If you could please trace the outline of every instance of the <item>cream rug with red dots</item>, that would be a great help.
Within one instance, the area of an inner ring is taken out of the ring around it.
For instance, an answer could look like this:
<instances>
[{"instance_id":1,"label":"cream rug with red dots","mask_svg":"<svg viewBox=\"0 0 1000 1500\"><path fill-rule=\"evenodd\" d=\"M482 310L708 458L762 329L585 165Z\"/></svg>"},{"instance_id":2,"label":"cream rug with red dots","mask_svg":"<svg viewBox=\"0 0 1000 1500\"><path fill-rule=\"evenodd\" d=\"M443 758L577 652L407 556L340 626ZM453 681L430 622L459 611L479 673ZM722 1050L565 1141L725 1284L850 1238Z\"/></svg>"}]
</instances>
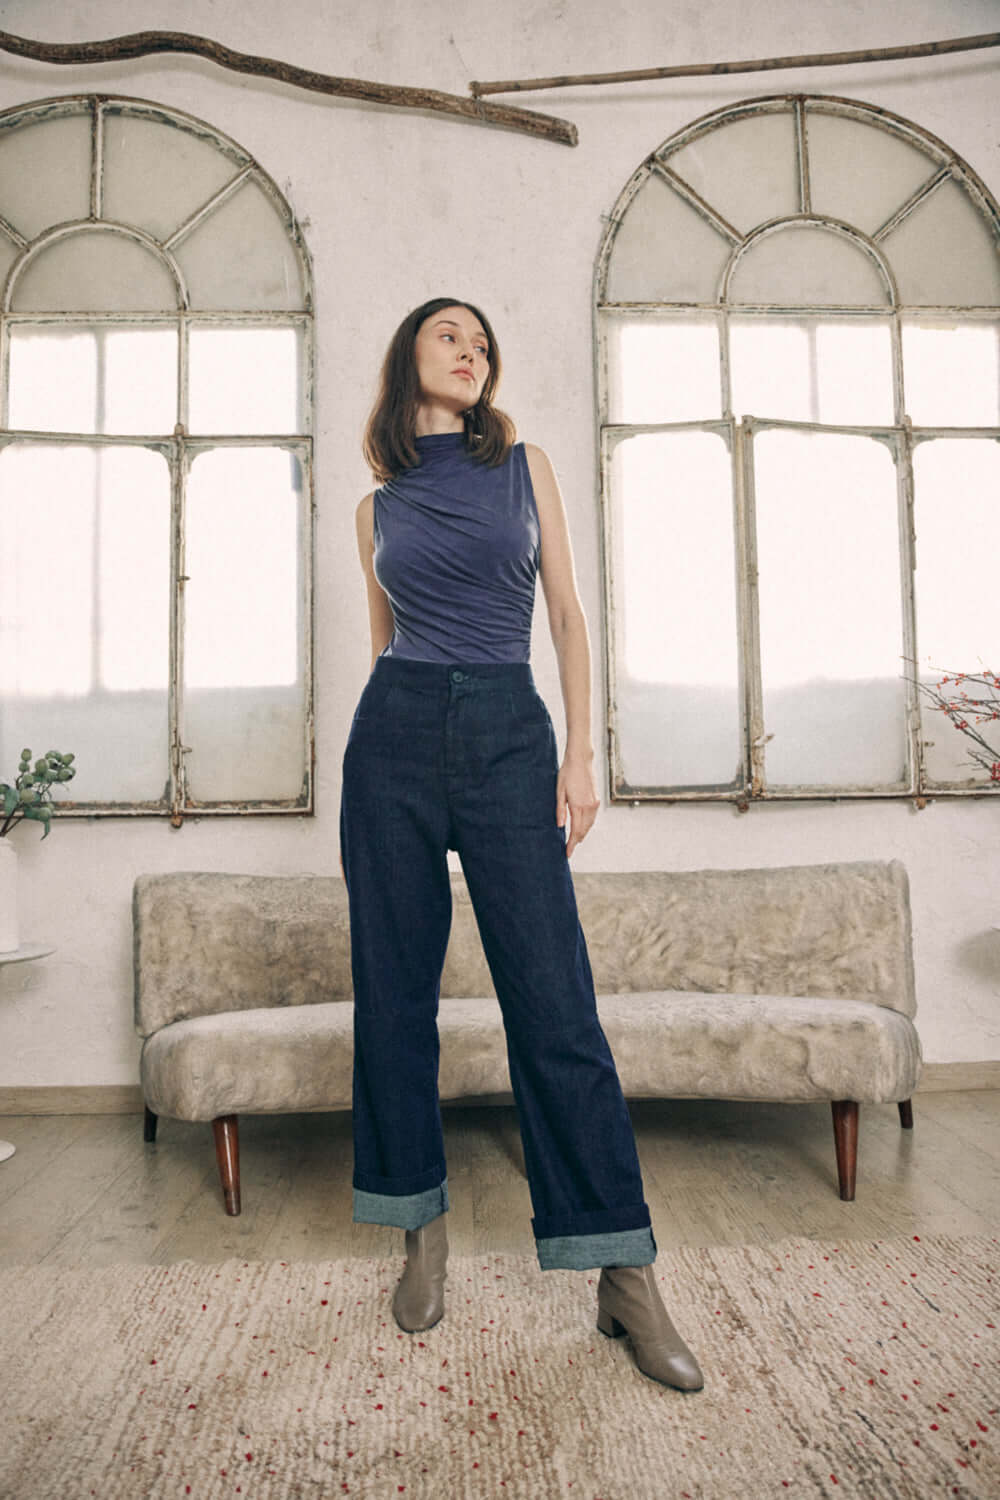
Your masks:
<instances>
[{"instance_id":1,"label":"cream rug with red dots","mask_svg":"<svg viewBox=\"0 0 1000 1500\"><path fill-rule=\"evenodd\" d=\"M1000 1238L919 1238L833 1244L802 1241L661 1253L656 1266L665 1300L704 1367L704 1392L684 1395L647 1380L634 1368L627 1339L607 1340L595 1328L596 1273L541 1272L531 1258L495 1255L452 1260L446 1319L427 1334L404 1335L392 1320L390 1302L403 1260L110 1267L103 1269L14 1268L0 1271L0 1497L4 1500L135 1500L139 1497L268 1500L348 1496L422 1500L732 1500L816 1496L893 1500L1000 1495L1000 1362L997 1339Z\"/></svg>"}]
</instances>

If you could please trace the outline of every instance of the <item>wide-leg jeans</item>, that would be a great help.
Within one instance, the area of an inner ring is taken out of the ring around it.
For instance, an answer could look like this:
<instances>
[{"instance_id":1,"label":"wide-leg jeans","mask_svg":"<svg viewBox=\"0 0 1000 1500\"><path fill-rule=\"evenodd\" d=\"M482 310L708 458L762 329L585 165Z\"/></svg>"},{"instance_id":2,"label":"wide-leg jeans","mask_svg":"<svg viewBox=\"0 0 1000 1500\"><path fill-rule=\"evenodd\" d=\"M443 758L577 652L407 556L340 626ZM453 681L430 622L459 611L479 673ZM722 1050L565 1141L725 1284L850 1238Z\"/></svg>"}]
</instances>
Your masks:
<instances>
[{"instance_id":1,"label":"wide-leg jeans","mask_svg":"<svg viewBox=\"0 0 1000 1500\"><path fill-rule=\"evenodd\" d=\"M444 664L380 656L358 703L344 756L340 833L350 910L354 996L354 1220L417 1229L448 1209L448 1188L438 1092L438 1002L452 910L447 850L458 852L501 1009L533 1210L532 1227L542 1269L649 1265L657 1256L631 1123L612 1056L597 1014L593 982L566 854L566 832L556 824L557 747L552 723L527 664Z\"/></svg>"}]
</instances>

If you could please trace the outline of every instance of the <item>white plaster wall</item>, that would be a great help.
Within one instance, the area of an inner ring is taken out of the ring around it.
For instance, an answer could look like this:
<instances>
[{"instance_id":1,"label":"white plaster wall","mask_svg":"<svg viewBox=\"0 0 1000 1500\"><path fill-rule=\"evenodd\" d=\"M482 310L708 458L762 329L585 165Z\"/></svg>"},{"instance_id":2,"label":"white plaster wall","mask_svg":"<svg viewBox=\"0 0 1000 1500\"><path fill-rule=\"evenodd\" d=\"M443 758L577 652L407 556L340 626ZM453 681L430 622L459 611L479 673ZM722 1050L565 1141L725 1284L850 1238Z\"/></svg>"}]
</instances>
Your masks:
<instances>
[{"instance_id":1,"label":"white plaster wall","mask_svg":"<svg viewBox=\"0 0 1000 1500\"><path fill-rule=\"evenodd\" d=\"M576 121L581 145L572 149L449 119L319 98L180 56L76 69L28 63L0 53L0 108L60 93L106 91L148 98L202 117L246 146L285 190L305 227L315 267L318 326L318 814L312 819L201 820L176 831L160 820L63 822L43 847L32 828L19 828L25 937L52 940L58 951L44 962L0 971L0 1086L132 1083L136 1080L138 1046L131 1027L130 890L139 871L336 872L340 758L351 714L367 671L367 625L353 537L353 505L368 486L358 440L385 341L406 309L441 291L482 302L496 327L506 366L504 401L526 437L548 447L562 480L575 544L581 592L598 649L602 632L590 314L592 269L605 215L638 161L682 124L740 98L797 90L854 97L901 114L948 141L1000 196L1000 94L996 51L939 59L553 92L515 100ZM465 92L469 80L874 47L989 31L998 25L996 0L909 0L908 4L779 0L738 8L724 0L666 6L659 0L571 0L452 0L448 5L406 0L303 0L279 8L266 0L0 0L0 29L53 41L92 39L166 25L324 71ZM928 1061L1000 1059L1000 804L940 802L918 813L909 804L769 805L742 815L726 807L607 807L574 859L577 869L736 867L840 859L901 857L911 876L920 1028ZM535 674L559 724L557 667L539 609L535 638ZM600 649L596 651L594 739L602 751Z\"/></svg>"}]
</instances>

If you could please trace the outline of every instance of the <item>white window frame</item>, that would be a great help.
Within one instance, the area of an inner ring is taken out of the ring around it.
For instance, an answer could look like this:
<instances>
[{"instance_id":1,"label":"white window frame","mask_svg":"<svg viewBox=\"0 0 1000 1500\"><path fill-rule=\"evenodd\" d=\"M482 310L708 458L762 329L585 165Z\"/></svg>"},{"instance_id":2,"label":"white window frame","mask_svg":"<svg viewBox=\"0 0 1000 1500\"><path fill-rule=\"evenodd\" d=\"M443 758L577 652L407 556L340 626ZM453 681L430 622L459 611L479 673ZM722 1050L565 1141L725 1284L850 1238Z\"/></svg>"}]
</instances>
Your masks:
<instances>
[{"instance_id":1,"label":"white window frame","mask_svg":"<svg viewBox=\"0 0 1000 1500\"><path fill-rule=\"evenodd\" d=\"M904 784L893 788L865 786L767 786L764 765L766 736L760 663L758 579L755 553L753 435L770 428L865 435L890 447L896 468L905 657L916 663L915 542L913 499L913 456L917 445L932 439L974 438L1000 440L1000 427L914 427L904 411L902 325L920 318L996 322L1000 306L931 306L901 303L888 262L880 255L877 243L943 183L953 180L964 188L1000 246L1000 208L976 173L941 140L902 118L855 101L824 96L782 95L745 101L714 111L676 133L647 157L627 183L608 218L595 267L593 312L604 589L606 715L610 798L616 803L727 801L745 810L755 801L915 799L920 806L930 797L1000 796L1000 785L961 785L933 782L926 771L919 688L909 676L906 685L907 766ZM737 786L688 788L629 784L623 768L617 690L616 622L621 605L619 580L614 576L615 537L610 468L615 446L632 435L685 430L711 432L723 437L730 453L737 582L741 763ZM880 427L848 427L744 415L739 421L732 411L728 324L731 317L876 318L891 325L894 422ZM610 421L609 324L617 318L659 318L670 313L695 313L719 326L721 416L674 423L632 423ZM795 126L799 213L739 235L662 159L708 132L751 114L792 111ZM733 246L715 301L615 301L607 293L616 237L632 202L651 174L658 174ZM878 125L915 145L938 162L926 181L872 237L813 212L810 201L807 121L810 109ZM876 265L890 298L883 306L729 303L729 285L739 261L753 243L793 222L831 228L856 244Z\"/></svg>"},{"instance_id":2,"label":"white window frame","mask_svg":"<svg viewBox=\"0 0 1000 1500\"><path fill-rule=\"evenodd\" d=\"M19 252L0 288L0 447L28 440L34 445L144 448L160 454L169 465L171 504L170 602L168 703L169 781L164 797L154 801L87 802L59 799L59 816L161 816L180 826L186 816L238 814L311 814L314 810L314 644L313 593L315 502L313 482L314 307L311 259L295 214L270 175L237 143L200 119L147 100L118 96L81 94L49 98L0 113L0 132L70 115L90 114L90 218L48 228L28 242L0 213L0 238L13 242ZM303 486L302 548L304 713L303 782L297 797L196 801L190 795L185 763L183 645L187 482L193 460L203 452L249 447L286 450L298 460ZM10 332L19 325L67 327L175 326L178 334L177 420L172 432L141 435L18 431L9 427ZM295 328L301 332L301 430L295 433L193 436L188 431L189 340L191 328L211 326ZM282 223L299 267L303 292L301 308L273 310L262 306L219 311L193 306L184 279L169 250L248 180L262 189ZM103 220L104 120L107 110L183 129L212 145L234 165L231 179L163 242L135 226ZM172 312L12 312L9 307L18 277L33 256L60 237L92 228L125 236L147 247L172 270L178 293L178 307Z\"/></svg>"}]
</instances>

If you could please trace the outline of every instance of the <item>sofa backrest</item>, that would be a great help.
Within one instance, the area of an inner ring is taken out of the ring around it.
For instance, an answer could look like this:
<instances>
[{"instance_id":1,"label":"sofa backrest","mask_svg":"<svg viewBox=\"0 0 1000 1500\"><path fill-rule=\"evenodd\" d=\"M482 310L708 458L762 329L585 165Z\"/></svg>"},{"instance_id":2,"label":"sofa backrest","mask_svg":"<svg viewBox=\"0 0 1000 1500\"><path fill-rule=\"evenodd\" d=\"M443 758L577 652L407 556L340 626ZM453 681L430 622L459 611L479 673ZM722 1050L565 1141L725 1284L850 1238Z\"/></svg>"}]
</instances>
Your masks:
<instances>
[{"instance_id":1,"label":"sofa backrest","mask_svg":"<svg viewBox=\"0 0 1000 1500\"><path fill-rule=\"evenodd\" d=\"M346 890L340 877L243 875L181 872L137 877L133 893L134 1000L136 1030L144 1037L177 1020L228 1011L352 999L349 926Z\"/></svg>"},{"instance_id":2,"label":"sofa backrest","mask_svg":"<svg viewBox=\"0 0 1000 1500\"><path fill-rule=\"evenodd\" d=\"M689 872L581 873L573 877L597 993L667 990L857 998L915 1014L907 876L903 865L895 861ZM173 1020L223 1011L352 999L347 893L340 877L178 873L137 877L133 901L136 1028L145 1037ZM453 876L454 917L441 988L442 998L494 994L464 879Z\"/></svg>"},{"instance_id":3,"label":"sofa backrest","mask_svg":"<svg viewBox=\"0 0 1000 1500\"><path fill-rule=\"evenodd\" d=\"M666 990L852 998L863 999L913 1015L915 1008L908 882L904 865L896 861L686 872L580 873L573 878L597 993ZM456 892L456 916L442 983L443 996L492 993L465 886Z\"/></svg>"}]
</instances>

